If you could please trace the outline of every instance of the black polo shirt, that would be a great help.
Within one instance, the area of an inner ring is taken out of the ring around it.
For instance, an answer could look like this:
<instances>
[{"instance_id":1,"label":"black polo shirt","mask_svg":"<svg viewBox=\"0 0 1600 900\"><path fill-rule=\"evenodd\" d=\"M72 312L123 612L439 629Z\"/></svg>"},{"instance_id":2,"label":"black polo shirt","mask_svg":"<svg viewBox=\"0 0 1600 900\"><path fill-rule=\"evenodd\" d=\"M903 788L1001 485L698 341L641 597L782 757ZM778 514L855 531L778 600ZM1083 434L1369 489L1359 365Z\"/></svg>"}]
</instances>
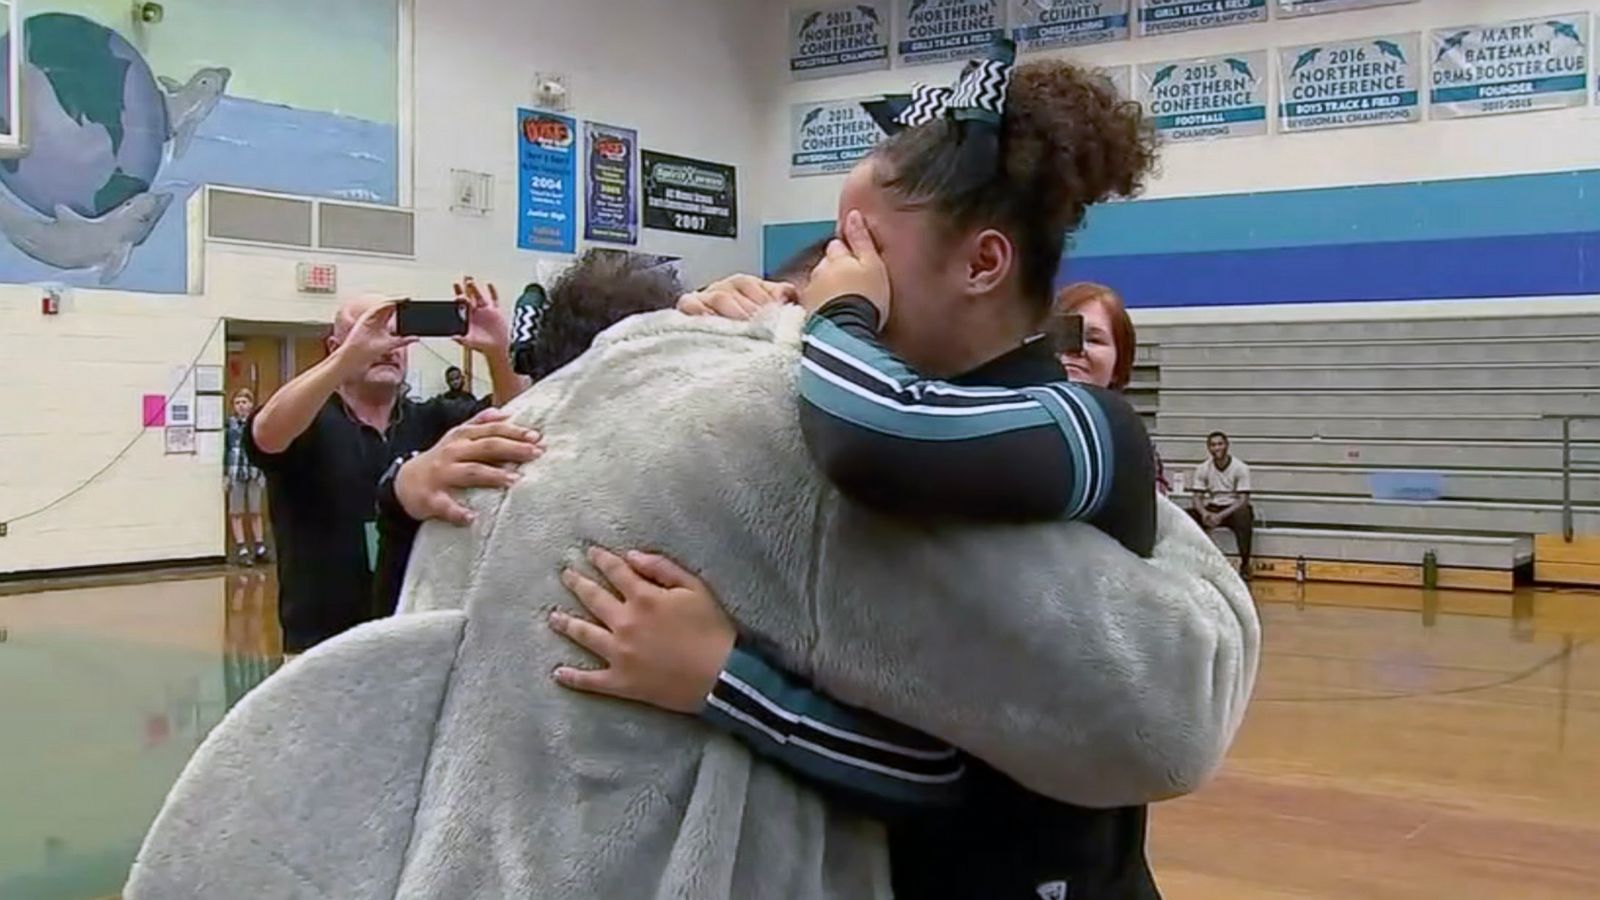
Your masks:
<instances>
[{"instance_id":1,"label":"black polo shirt","mask_svg":"<svg viewBox=\"0 0 1600 900\"><path fill-rule=\"evenodd\" d=\"M279 613L285 652L301 652L362 622L389 614L393 609L377 609L372 597L373 562L367 543L376 541L376 498L378 481L395 458L429 448L448 430L473 412L446 402L397 400L387 431L380 431L357 420L337 393L331 397L305 431L281 454L267 454L254 444L253 419L245 431L245 447L251 459L266 475L279 578Z\"/></svg>"}]
</instances>

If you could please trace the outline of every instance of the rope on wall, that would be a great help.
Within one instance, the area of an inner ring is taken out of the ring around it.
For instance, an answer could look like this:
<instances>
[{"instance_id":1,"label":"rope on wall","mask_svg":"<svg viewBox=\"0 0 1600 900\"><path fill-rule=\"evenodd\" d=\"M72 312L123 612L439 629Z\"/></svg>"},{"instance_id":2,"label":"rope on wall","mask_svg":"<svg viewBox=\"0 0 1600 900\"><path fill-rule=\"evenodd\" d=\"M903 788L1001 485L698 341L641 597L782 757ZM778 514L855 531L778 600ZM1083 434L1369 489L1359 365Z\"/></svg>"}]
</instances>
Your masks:
<instances>
[{"instance_id":1,"label":"rope on wall","mask_svg":"<svg viewBox=\"0 0 1600 900\"><path fill-rule=\"evenodd\" d=\"M86 489L114 468L139 442L151 429L142 425L138 431L109 461L62 495L38 507L11 517L0 516L0 521L9 525L38 516L60 505ZM184 384L194 377L194 371L222 329L225 321L219 317L215 321L205 340L188 365L183 377L166 397L167 405L178 393Z\"/></svg>"}]
</instances>

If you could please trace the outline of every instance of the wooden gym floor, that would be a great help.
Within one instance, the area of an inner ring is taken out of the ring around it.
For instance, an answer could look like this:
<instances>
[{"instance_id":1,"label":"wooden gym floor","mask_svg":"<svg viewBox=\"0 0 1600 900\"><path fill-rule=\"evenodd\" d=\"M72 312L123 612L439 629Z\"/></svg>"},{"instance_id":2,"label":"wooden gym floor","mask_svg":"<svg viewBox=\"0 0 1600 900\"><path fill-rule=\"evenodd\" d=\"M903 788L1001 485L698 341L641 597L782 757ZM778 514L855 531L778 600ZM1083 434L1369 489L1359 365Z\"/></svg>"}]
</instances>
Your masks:
<instances>
[{"instance_id":1,"label":"wooden gym floor","mask_svg":"<svg viewBox=\"0 0 1600 900\"><path fill-rule=\"evenodd\" d=\"M1600 888L1600 594L1535 592L1506 595L1261 581L1255 585L1264 623L1265 651L1254 704L1225 769L1213 783L1192 797L1160 805L1154 811L1150 850L1167 900L1374 898L1378 900L1593 900ZM146 826L187 757L233 701L273 671L278 651L271 580L262 573L237 573L26 592L11 586L0 599L0 898L90 900L115 894Z\"/></svg>"}]
</instances>

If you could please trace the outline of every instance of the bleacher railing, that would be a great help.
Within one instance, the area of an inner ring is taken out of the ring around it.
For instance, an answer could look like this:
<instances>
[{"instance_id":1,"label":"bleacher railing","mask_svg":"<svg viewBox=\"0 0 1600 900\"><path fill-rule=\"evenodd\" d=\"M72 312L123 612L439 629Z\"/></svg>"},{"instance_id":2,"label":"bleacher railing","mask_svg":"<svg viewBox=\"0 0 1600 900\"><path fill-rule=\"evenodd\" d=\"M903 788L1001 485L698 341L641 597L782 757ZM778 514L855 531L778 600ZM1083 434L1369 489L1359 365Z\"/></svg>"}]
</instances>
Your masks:
<instances>
[{"instance_id":1,"label":"bleacher railing","mask_svg":"<svg viewBox=\"0 0 1600 900\"><path fill-rule=\"evenodd\" d=\"M1600 473L1600 460L1592 459L1575 460L1572 438L1572 423L1579 421L1600 421L1600 415L1547 415L1543 418L1559 420L1561 424L1562 471L1562 527L1564 540L1570 544L1574 539L1574 519L1572 477L1575 472Z\"/></svg>"}]
</instances>

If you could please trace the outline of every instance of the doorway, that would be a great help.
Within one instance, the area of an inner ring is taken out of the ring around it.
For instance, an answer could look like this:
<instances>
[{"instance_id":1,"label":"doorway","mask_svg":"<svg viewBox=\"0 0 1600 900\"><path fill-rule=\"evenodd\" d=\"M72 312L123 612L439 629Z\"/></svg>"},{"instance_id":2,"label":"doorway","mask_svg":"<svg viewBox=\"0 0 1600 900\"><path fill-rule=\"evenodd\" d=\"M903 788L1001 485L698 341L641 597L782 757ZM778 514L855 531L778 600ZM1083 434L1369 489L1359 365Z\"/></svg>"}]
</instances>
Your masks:
<instances>
[{"instance_id":1,"label":"doorway","mask_svg":"<svg viewBox=\"0 0 1600 900\"><path fill-rule=\"evenodd\" d=\"M279 323L229 320L226 326L226 357L224 367L224 403L227 416L232 416L232 399L240 389L249 389L258 408L287 382L324 359L327 327L303 323ZM222 524L229 560L237 566L265 562L265 556L256 553L257 545L270 545L270 513L263 490L239 489L227 484L227 513ZM248 513L243 522L235 522L231 515L234 508L261 512L260 526Z\"/></svg>"}]
</instances>

